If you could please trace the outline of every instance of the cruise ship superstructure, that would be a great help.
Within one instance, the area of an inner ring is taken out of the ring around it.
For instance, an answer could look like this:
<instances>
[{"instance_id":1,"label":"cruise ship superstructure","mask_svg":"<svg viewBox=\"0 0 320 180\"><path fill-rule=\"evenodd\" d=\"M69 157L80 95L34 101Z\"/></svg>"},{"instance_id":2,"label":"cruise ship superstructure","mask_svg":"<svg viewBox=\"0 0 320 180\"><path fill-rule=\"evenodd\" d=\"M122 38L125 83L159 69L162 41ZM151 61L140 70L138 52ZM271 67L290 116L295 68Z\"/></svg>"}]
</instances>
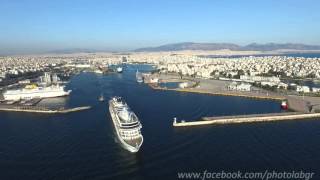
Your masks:
<instances>
[{"instance_id":1,"label":"cruise ship superstructure","mask_svg":"<svg viewBox=\"0 0 320 180\"><path fill-rule=\"evenodd\" d=\"M117 136L122 146L126 149L131 152L138 152L143 142L143 137L141 133L141 130L142 126L139 120L135 114L124 101L121 97L113 97L109 102L109 109L114 126Z\"/></svg>"}]
</instances>

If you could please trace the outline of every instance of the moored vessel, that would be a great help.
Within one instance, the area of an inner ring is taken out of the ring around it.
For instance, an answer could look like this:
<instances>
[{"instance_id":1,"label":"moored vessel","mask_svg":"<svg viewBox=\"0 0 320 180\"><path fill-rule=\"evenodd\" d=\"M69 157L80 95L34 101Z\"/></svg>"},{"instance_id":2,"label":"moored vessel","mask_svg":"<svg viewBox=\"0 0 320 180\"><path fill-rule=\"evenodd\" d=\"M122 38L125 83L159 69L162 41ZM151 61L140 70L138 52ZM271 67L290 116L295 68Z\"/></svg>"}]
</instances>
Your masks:
<instances>
[{"instance_id":1,"label":"moored vessel","mask_svg":"<svg viewBox=\"0 0 320 180\"><path fill-rule=\"evenodd\" d=\"M143 78L142 73L140 73L137 69L136 74L136 79L138 83L142 83L143 82Z\"/></svg>"},{"instance_id":2,"label":"moored vessel","mask_svg":"<svg viewBox=\"0 0 320 180\"><path fill-rule=\"evenodd\" d=\"M8 101L17 100L29 99L40 98L50 98L55 97L68 96L71 92L71 90L65 90L65 86L59 85L60 84L47 86L41 87L40 85L40 87L34 84L30 85L25 86L25 88L14 90L8 90L5 92L3 94L4 99Z\"/></svg>"},{"instance_id":3,"label":"moored vessel","mask_svg":"<svg viewBox=\"0 0 320 180\"><path fill-rule=\"evenodd\" d=\"M142 126L138 118L121 97L113 97L109 102L109 111L112 119L116 134L122 146L127 150L134 153L134 152L138 152L143 142L143 137L141 133L141 130Z\"/></svg>"}]
</instances>

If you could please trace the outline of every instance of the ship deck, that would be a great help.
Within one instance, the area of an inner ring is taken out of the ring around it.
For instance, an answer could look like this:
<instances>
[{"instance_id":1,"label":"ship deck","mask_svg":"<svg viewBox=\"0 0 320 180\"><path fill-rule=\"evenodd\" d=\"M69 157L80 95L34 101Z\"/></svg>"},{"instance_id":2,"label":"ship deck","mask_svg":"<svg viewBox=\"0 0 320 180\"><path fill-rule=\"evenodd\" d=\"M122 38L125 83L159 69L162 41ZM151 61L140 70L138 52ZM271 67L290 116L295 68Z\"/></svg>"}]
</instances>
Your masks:
<instances>
[{"instance_id":1,"label":"ship deck","mask_svg":"<svg viewBox=\"0 0 320 180\"><path fill-rule=\"evenodd\" d=\"M136 139L127 140L123 140L131 146L136 147L137 143L140 147L140 145L142 142L142 137L140 137Z\"/></svg>"}]
</instances>

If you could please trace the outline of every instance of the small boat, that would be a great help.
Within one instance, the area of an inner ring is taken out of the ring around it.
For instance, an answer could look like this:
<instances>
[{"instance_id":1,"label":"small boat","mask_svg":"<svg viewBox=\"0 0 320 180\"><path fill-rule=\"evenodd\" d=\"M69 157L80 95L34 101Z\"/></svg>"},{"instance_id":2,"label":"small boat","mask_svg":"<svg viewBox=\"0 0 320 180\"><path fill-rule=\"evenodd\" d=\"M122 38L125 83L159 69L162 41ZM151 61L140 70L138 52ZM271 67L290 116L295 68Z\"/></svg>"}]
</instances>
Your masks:
<instances>
[{"instance_id":1,"label":"small boat","mask_svg":"<svg viewBox=\"0 0 320 180\"><path fill-rule=\"evenodd\" d=\"M123 69L122 67L117 67L117 69L116 69L118 73L122 73Z\"/></svg>"},{"instance_id":2,"label":"small boat","mask_svg":"<svg viewBox=\"0 0 320 180\"><path fill-rule=\"evenodd\" d=\"M99 98L99 101L102 102L105 100L105 99L102 93Z\"/></svg>"},{"instance_id":3,"label":"small boat","mask_svg":"<svg viewBox=\"0 0 320 180\"><path fill-rule=\"evenodd\" d=\"M96 74L103 74L103 71L102 71L98 69L94 71Z\"/></svg>"}]
</instances>

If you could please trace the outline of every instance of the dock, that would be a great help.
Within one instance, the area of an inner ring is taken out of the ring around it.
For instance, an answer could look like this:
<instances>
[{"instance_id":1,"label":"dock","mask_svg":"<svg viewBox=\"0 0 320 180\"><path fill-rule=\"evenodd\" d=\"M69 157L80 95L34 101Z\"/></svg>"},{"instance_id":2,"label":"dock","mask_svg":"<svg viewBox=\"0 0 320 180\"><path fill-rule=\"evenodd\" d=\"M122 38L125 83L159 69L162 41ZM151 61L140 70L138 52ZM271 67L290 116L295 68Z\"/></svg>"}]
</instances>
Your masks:
<instances>
[{"instance_id":1,"label":"dock","mask_svg":"<svg viewBox=\"0 0 320 180\"><path fill-rule=\"evenodd\" d=\"M161 74L156 77L160 79L160 82L190 81L194 81L198 82L198 85L194 87L180 88L168 88L159 86L159 84L155 83L150 83L148 84L152 89L162 91L174 91L184 93L193 93L217 96L231 96L238 97L255 99L260 100L270 100L279 102L279 109L280 107L280 102L284 100L287 104L289 110L294 112L277 113L259 114L229 116L204 117L199 120L191 121L187 121L183 120L178 122L174 120L173 126L177 127L219 124L250 123L290 120L316 118L320 118L320 97L305 96L293 93L292 94L288 93L270 91L259 88L253 90L247 91L234 91L225 89L229 82L225 81L209 79L205 79L193 78L188 77L187 79L181 76L169 74L170 75Z\"/></svg>"},{"instance_id":2,"label":"dock","mask_svg":"<svg viewBox=\"0 0 320 180\"><path fill-rule=\"evenodd\" d=\"M161 87L156 84L148 84L152 89L156 90L173 91L187 93L193 93L210 95L217 96L228 96L241 97L255 99L260 99L275 100L279 101L286 100L286 97L278 95L270 94L269 95L256 93L249 92L231 91L221 91L223 90L215 91L205 90L194 88L175 88L171 89L163 87Z\"/></svg>"},{"instance_id":3,"label":"dock","mask_svg":"<svg viewBox=\"0 0 320 180\"><path fill-rule=\"evenodd\" d=\"M288 101L287 102L290 110L303 113L315 113L320 112L320 97L305 96L300 94L279 92L276 92L258 88L251 91L234 91L226 89L230 81L226 81L213 79L205 79L190 77L183 77L177 74L157 74L153 76L158 78L161 83L170 82L184 82L188 81L193 82L197 82L197 86L193 87L181 88L170 88L162 87L155 83L148 84L153 90L173 91L185 93L193 93L209 95L220 96L230 96L248 98L260 100Z\"/></svg>"},{"instance_id":4,"label":"dock","mask_svg":"<svg viewBox=\"0 0 320 180\"><path fill-rule=\"evenodd\" d=\"M278 121L303 119L316 118L320 117L320 113L302 113L294 112L292 113L279 113L257 114L245 115L233 116L229 116L205 117L198 121L189 121L191 122L184 121L178 122L175 120L173 124L174 127L184 127L193 126L208 125L227 124L246 123L267 122Z\"/></svg>"},{"instance_id":5,"label":"dock","mask_svg":"<svg viewBox=\"0 0 320 180\"><path fill-rule=\"evenodd\" d=\"M0 105L0 111L15 112L22 112L33 113L52 114L58 114L75 112L80 111L86 110L91 108L91 106L86 106L71 108L63 108L53 109L45 107L37 106L32 106L14 105Z\"/></svg>"}]
</instances>

